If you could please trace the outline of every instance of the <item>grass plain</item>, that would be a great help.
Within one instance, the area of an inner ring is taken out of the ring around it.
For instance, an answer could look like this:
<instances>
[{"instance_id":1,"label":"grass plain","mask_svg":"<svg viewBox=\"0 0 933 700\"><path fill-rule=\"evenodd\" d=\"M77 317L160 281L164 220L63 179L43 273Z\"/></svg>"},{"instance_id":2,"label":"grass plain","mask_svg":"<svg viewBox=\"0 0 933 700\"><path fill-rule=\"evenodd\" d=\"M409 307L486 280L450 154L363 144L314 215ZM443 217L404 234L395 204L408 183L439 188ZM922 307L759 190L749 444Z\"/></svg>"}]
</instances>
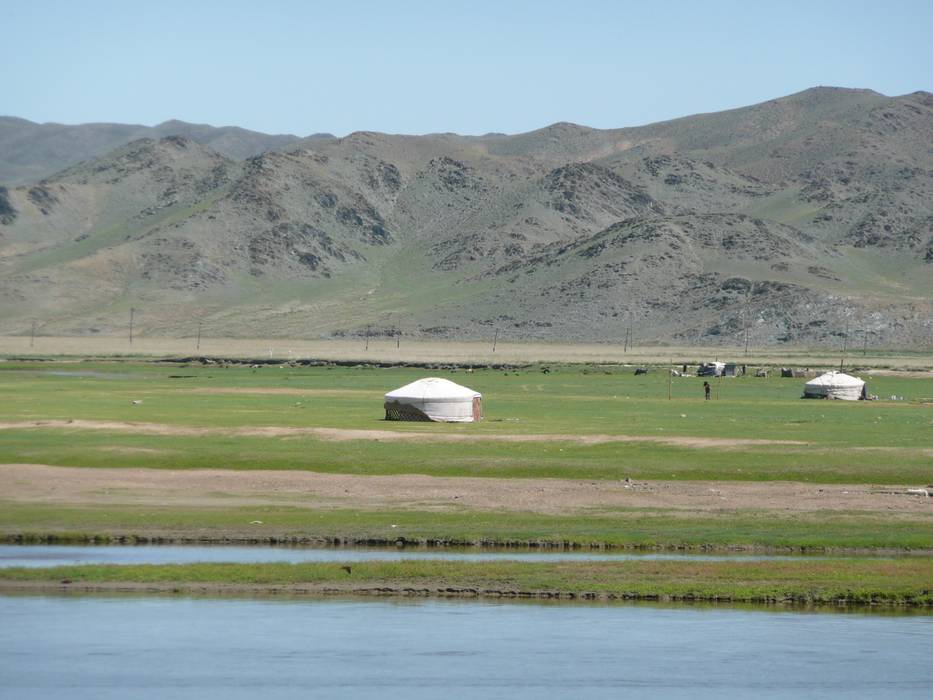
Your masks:
<instances>
[{"instance_id":1,"label":"grass plain","mask_svg":"<svg viewBox=\"0 0 933 700\"><path fill-rule=\"evenodd\" d=\"M933 481L930 437L933 378L896 374L869 377L871 392L900 399L855 403L799 400L803 379L739 377L714 381L714 400L703 401L701 378L675 378L670 384L663 368L635 377L630 367L605 365L550 365L547 375L537 365L519 369L462 371L411 368L184 365L130 361L0 363L0 464L41 464L80 468L217 469L251 472L286 470L369 476L415 474L457 478L480 477L504 480L550 478L615 483L625 479L722 482L792 482L922 487ZM105 503L0 500L0 529L8 538L93 540L96 536L203 540L310 541L419 541L712 548L933 550L933 520L927 510L793 512L778 501L758 509L696 511L638 507L586 509L564 514L479 511L453 503L446 507L373 508L300 502L195 507L171 502L141 507L116 493ZM470 425L387 423L382 420L382 393L427 374L446 376L484 393L486 421ZM348 439L330 439L318 434L256 435L255 428L393 431L407 439L387 440L355 433ZM39 425L42 421L99 421L98 430ZM596 435L605 441L590 444L580 439Z\"/></svg>"}]
</instances>

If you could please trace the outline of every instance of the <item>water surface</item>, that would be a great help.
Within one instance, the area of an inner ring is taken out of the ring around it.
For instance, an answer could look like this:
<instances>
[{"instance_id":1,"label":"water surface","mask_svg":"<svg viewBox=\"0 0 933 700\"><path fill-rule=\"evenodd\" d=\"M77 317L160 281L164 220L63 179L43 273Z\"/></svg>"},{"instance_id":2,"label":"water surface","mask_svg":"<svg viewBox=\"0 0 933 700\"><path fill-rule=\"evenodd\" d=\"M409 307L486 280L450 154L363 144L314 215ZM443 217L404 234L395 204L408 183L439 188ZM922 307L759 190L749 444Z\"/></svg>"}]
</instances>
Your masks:
<instances>
[{"instance_id":1,"label":"water surface","mask_svg":"<svg viewBox=\"0 0 933 700\"><path fill-rule=\"evenodd\" d=\"M375 698L602 698L663 696L673 698L928 698L933 682L933 617L623 606L515 604L482 602L428 601L418 602L238 600L158 597L0 596L0 696L28 700L52 698L104 699Z\"/></svg>"},{"instance_id":2,"label":"water surface","mask_svg":"<svg viewBox=\"0 0 933 700\"><path fill-rule=\"evenodd\" d=\"M430 549L319 548L243 546L190 546L158 545L136 546L36 546L0 545L0 568L17 567L44 567L83 564L180 564L201 562L268 563L391 561L418 559L465 561L515 560L533 562L582 561L671 560L735 561L792 559L801 557L759 554L714 555L660 552L635 553L627 552L513 550L452 549Z\"/></svg>"}]
</instances>

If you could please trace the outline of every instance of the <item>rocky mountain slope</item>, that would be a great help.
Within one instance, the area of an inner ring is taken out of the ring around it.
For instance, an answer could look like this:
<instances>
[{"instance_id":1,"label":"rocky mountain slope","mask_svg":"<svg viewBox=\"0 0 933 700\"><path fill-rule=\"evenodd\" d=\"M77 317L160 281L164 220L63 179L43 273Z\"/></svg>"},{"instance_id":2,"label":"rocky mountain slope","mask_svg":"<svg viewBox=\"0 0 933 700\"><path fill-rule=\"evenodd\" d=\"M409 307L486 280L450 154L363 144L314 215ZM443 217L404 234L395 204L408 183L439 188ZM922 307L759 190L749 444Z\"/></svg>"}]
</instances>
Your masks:
<instances>
[{"instance_id":1,"label":"rocky mountain slope","mask_svg":"<svg viewBox=\"0 0 933 700\"><path fill-rule=\"evenodd\" d=\"M874 346L917 346L933 344L933 100L928 92L890 98L870 91L818 88L750 107L629 129L599 130L563 123L518 136L390 135L360 131L341 139L311 137L242 160L185 135L140 139L32 184L0 189L0 333L25 333L35 319L44 333L114 333L123 329L131 305L142 333L188 335L201 323L213 335L321 337L370 334L477 339L498 331L514 339L614 340L632 326L642 341L741 342L836 344L843 335Z\"/></svg>"}]
</instances>

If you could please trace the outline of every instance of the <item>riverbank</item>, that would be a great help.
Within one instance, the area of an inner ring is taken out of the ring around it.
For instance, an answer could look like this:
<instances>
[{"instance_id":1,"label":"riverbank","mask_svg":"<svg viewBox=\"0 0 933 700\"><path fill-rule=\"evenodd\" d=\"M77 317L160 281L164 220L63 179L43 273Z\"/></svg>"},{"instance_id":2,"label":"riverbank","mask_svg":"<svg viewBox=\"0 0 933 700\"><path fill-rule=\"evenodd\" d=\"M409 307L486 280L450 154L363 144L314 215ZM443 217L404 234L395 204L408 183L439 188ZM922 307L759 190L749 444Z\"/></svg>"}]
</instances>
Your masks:
<instances>
[{"instance_id":1,"label":"riverbank","mask_svg":"<svg viewBox=\"0 0 933 700\"><path fill-rule=\"evenodd\" d=\"M0 501L0 540L10 544L211 544L319 546L490 547L553 549L616 549L707 552L740 551L782 553L933 553L933 524L925 514L866 513L857 511L794 513L772 509L697 513L689 510L631 508L560 515L503 511L377 510L267 505L187 508L144 505L78 506Z\"/></svg>"},{"instance_id":2,"label":"riverbank","mask_svg":"<svg viewBox=\"0 0 933 700\"><path fill-rule=\"evenodd\" d=\"M517 598L567 600L635 600L803 605L902 606L933 609L933 560L924 558L775 561L650 561L533 563L513 561L483 562L422 561L279 564L93 565L33 569L21 568L0 570L0 592L162 593L223 595L300 596L316 597L343 595L410 597Z\"/></svg>"}]
</instances>

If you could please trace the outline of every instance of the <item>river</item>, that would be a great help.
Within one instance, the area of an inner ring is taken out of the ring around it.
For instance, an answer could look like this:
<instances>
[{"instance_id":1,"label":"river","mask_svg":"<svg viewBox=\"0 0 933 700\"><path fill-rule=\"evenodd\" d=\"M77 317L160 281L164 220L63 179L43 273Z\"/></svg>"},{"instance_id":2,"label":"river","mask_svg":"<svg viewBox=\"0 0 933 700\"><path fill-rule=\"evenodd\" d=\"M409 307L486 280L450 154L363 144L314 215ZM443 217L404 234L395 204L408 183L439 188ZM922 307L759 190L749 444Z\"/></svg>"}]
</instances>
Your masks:
<instances>
[{"instance_id":1,"label":"river","mask_svg":"<svg viewBox=\"0 0 933 700\"><path fill-rule=\"evenodd\" d=\"M252 698L486 698L588 698L661 696L675 698L844 698L873 697L928 698L933 682L933 618L926 616L635 605L489 603L480 601L273 600L158 597L0 595L0 696L23 700L52 699L197 698L201 700Z\"/></svg>"},{"instance_id":2,"label":"river","mask_svg":"<svg viewBox=\"0 0 933 700\"><path fill-rule=\"evenodd\" d=\"M365 548L325 548L246 546L186 546L164 545L129 546L46 546L0 545L0 568L17 567L44 567L85 564L182 564L199 562L230 563L395 561L417 559L461 561L487 561L507 559L532 562L577 561L672 560L734 561L789 559L801 558L788 555L750 554L699 554L668 552L616 552L577 550L484 549L480 548L448 549L419 548L389 549Z\"/></svg>"}]
</instances>

